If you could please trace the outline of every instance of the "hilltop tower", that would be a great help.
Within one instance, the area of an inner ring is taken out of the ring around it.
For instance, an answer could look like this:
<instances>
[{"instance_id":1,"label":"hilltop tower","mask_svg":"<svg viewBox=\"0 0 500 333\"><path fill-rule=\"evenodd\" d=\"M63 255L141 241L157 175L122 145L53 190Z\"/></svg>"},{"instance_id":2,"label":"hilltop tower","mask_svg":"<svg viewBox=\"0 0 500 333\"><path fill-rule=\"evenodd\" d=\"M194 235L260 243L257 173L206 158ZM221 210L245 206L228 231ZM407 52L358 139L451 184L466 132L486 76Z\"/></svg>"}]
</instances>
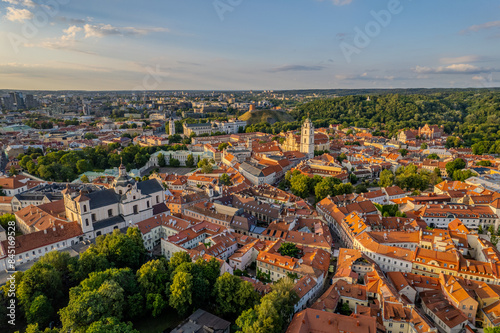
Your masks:
<instances>
[{"instance_id":1,"label":"hilltop tower","mask_svg":"<svg viewBox=\"0 0 500 333\"><path fill-rule=\"evenodd\" d=\"M304 153L307 157L308 158L313 158L314 156L314 127L310 119L308 117L302 126L301 131L301 137L300 152Z\"/></svg>"}]
</instances>

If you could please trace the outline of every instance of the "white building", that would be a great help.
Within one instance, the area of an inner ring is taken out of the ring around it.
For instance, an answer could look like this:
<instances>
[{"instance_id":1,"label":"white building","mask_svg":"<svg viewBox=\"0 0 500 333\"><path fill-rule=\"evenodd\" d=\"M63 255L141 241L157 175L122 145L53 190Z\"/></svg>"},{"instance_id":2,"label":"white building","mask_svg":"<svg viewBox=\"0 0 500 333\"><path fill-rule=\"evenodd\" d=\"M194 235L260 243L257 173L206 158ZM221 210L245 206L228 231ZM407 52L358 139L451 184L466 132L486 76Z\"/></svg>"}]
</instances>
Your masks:
<instances>
[{"instance_id":1,"label":"white building","mask_svg":"<svg viewBox=\"0 0 500 333\"><path fill-rule=\"evenodd\" d=\"M165 204L164 188L157 179L152 179L140 182L136 182L127 175L125 167L122 164L119 169L119 175L114 181L111 189L97 190L82 190L79 192L73 190L68 186L62 193L64 197L64 201L66 213L66 218L71 221L77 221L81 226L87 238L94 238L102 234L110 233L114 229L120 229L152 217L155 209L164 211L167 209L161 209Z\"/></svg>"}]
</instances>

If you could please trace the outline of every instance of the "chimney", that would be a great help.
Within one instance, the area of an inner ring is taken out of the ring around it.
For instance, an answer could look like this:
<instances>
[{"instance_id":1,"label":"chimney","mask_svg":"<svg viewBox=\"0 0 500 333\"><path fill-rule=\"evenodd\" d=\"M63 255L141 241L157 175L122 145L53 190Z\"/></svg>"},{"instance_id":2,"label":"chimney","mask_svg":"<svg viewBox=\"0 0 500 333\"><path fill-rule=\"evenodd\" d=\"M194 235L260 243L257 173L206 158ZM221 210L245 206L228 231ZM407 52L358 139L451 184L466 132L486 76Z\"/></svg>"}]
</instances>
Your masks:
<instances>
[{"instance_id":1,"label":"chimney","mask_svg":"<svg viewBox=\"0 0 500 333\"><path fill-rule=\"evenodd\" d=\"M47 234L47 229L44 229L44 234Z\"/></svg>"},{"instance_id":2,"label":"chimney","mask_svg":"<svg viewBox=\"0 0 500 333\"><path fill-rule=\"evenodd\" d=\"M356 326L358 326L359 328L360 324L359 320L357 321L356 322Z\"/></svg>"}]
</instances>

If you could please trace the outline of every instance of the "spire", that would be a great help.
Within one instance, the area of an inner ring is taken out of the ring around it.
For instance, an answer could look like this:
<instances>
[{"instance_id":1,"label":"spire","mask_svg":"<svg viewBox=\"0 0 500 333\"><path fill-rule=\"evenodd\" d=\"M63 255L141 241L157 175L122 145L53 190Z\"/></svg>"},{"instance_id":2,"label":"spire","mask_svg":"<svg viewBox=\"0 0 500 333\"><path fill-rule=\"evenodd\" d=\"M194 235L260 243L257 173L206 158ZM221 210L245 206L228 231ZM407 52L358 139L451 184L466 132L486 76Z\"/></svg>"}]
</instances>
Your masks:
<instances>
[{"instance_id":1,"label":"spire","mask_svg":"<svg viewBox=\"0 0 500 333\"><path fill-rule=\"evenodd\" d=\"M121 163L119 169L119 177L126 177L127 175L126 171L126 167L123 164L123 159L121 156Z\"/></svg>"}]
</instances>

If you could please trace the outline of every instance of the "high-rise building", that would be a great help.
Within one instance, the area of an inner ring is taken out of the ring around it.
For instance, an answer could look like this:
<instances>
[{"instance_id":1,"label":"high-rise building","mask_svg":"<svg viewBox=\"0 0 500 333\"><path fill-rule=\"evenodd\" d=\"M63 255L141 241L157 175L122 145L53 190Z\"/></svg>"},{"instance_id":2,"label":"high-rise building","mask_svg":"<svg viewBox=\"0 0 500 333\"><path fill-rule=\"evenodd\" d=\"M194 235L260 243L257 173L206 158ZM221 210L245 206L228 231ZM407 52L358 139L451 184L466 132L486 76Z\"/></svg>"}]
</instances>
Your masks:
<instances>
[{"instance_id":1,"label":"high-rise building","mask_svg":"<svg viewBox=\"0 0 500 333\"><path fill-rule=\"evenodd\" d=\"M31 94L26 94L25 99L25 105L27 109L30 109L35 108L39 105L37 105L37 101L35 100L33 95Z\"/></svg>"},{"instance_id":2,"label":"high-rise building","mask_svg":"<svg viewBox=\"0 0 500 333\"><path fill-rule=\"evenodd\" d=\"M20 92L11 92L10 94L9 92L10 98L11 98L14 105L14 108L18 110L21 110L26 108L24 101Z\"/></svg>"}]
</instances>

